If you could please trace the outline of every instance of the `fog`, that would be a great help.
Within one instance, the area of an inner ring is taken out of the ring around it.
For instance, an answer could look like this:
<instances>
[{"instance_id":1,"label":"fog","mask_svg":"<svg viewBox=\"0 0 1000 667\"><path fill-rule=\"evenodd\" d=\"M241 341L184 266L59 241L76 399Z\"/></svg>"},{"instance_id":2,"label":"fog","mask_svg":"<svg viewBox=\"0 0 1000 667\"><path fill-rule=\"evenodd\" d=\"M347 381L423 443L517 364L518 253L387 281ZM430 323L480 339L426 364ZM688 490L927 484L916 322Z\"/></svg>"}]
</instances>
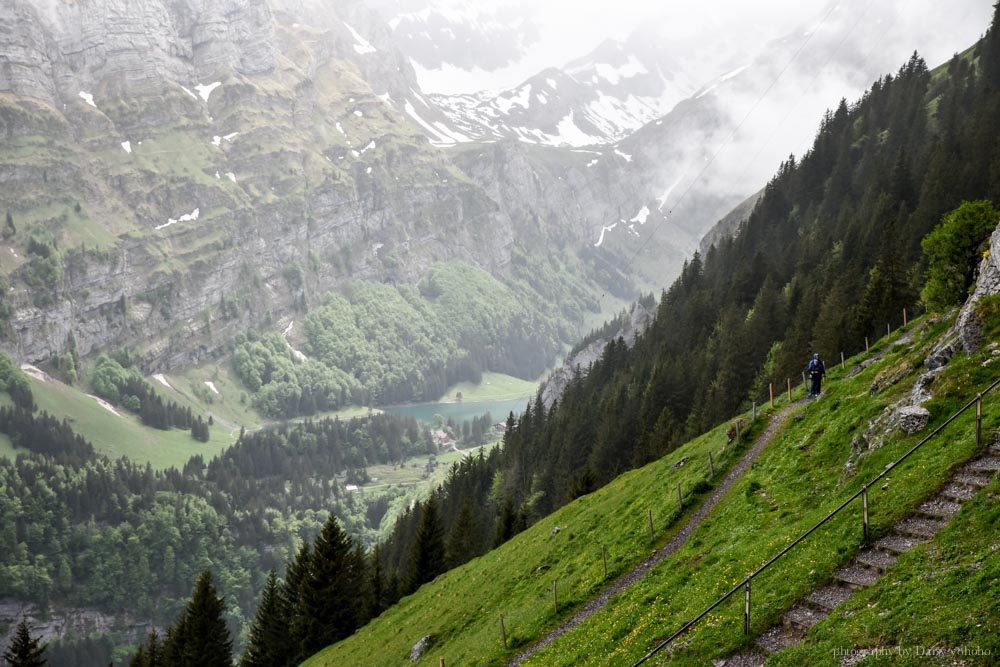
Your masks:
<instances>
[{"instance_id":1,"label":"fog","mask_svg":"<svg viewBox=\"0 0 1000 667\"><path fill-rule=\"evenodd\" d=\"M546 67L559 66L588 53L605 39L625 39L636 30L653 27L663 36L664 48L682 58L685 52L701 56L701 64L689 63L695 69L689 75L706 77L721 73L708 71L726 58L751 55L770 42L815 28L832 7L837 7L823 29L829 32L849 30L852 20L865 15L868 26L860 25L851 41L879 60L899 61L900 55L917 50L933 65L971 44L985 30L992 12L992 3L987 0L957 0L945 3L928 0L846 0L834 3L790 0L769 0L753 3L719 0L712 2L652 2L648 0L514 0L490 5L447 0L406 3L406 12L431 5L494 30L504 30L504 21L515 11L532 30L533 40L512 64L490 71L479 69L468 71L452 66L434 70L419 67L421 86L428 92L468 92L512 87ZM524 24L510 28L525 31ZM868 29L878 21L878 30Z\"/></svg>"}]
</instances>

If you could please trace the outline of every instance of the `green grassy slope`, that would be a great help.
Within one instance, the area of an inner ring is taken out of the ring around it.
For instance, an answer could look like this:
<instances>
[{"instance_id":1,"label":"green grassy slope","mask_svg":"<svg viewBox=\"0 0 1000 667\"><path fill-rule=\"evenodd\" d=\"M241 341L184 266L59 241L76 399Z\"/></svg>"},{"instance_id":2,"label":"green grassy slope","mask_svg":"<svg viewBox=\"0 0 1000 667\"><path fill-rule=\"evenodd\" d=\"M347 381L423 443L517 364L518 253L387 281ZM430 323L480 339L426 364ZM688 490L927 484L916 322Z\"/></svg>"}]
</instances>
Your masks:
<instances>
[{"instance_id":1,"label":"green grassy slope","mask_svg":"<svg viewBox=\"0 0 1000 667\"><path fill-rule=\"evenodd\" d=\"M852 456L852 441L887 407L907 396L928 351L949 323L919 323L928 330L903 345L893 345L898 333L871 351L885 356L852 378L839 368L832 369L824 398L807 406L784 430L679 552L602 611L528 661L532 665L629 665L806 530L929 431L912 436L891 432L883 447ZM519 647L531 644L601 588L600 546L608 545L610 578L626 571L651 551L645 509L652 506L659 526L676 507L676 483L681 478L687 490L706 475L701 462L725 440L722 426L657 462L623 476L607 487L560 510L499 549L433 581L349 639L313 657L307 665L400 664L420 637L433 635L431 648L418 664L481 665L502 664ZM759 633L777 621L780 613L850 558L861 542L860 506L833 521L754 582L753 629ZM887 486L871 491L871 518L876 537L942 484L949 470L974 454L972 417L966 416L891 474ZM672 654L674 663L695 665L723 657L753 640L742 634L742 605L731 600L695 628ZM989 349L970 358L958 357L934 383L935 398L925 405L932 413L932 426L944 419L998 373ZM995 623L1000 616L995 603L982 596L982 579L965 594L938 603L985 608L984 623ZM925 641L951 643L960 614L954 609L923 625ZM985 431L991 434L1000 424L1000 397L987 398ZM993 553L973 536L960 547L942 548L946 555ZM880 636L877 621L840 631L839 637ZM502 650L499 614L504 613L510 649ZM552 610L552 581L559 586L560 614ZM925 557L935 549L920 550L903 561L904 565ZM695 462L672 472L671 465L685 455ZM870 397L869 388L878 377L882 390ZM963 517L985 506L981 501L963 511ZM848 361L848 370L860 363L860 358ZM662 664L667 658L661 654L652 664Z\"/></svg>"},{"instance_id":2,"label":"green grassy slope","mask_svg":"<svg viewBox=\"0 0 1000 667\"><path fill-rule=\"evenodd\" d=\"M74 430L92 443L96 450L112 458L124 456L135 462L149 462L154 468L181 467L194 455L200 454L207 460L235 442L238 433L218 422L210 429L210 441L202 444L193 439L189 431L177 429L164 431L144 426L138 417L121 410L116 415L82 391L53 379L42 381L29 376L32 391L39 409L69 420ZM18 451L11 448L5 452L12 455ZM0 456L5 453L4 445L0 445Z\"/></svg>"},{"instance_id":3,"label":"green grassy slope","mask_svg":"<svg viewBox=\"0 0 1000 667\"><path fill-rule=\"evenodd\" d=\"M747 442L765 421L761 417L739 447L726 445L726 426L722 426L683 447L658 463L625 474L613 483L551 515L504 546L428 584L348 640L315 657L309 665L361 664L368 665L396 665L409 655L410 647L425 634L434 635L433 655L448 655L448 664L492 664L503 654L500 645L499 614L504 613L510 649L530 642L557 619L565 618L612 580L631 569L671 537L678 527L677 483L681 484L688 512L711 486L705 483L709 476L708 453L712 452L717 467L713 485L723 477L723 471L742 454ZM560 614L552 615L552 581L556 582ZM647 510L653 509L655 541L650 541ZM607 550L608 579L604 580L601 547ZM688 463L674 471L672 465L687 456ZM437 665L437 657L422 662Z\"/></svg>"}]
</instances>

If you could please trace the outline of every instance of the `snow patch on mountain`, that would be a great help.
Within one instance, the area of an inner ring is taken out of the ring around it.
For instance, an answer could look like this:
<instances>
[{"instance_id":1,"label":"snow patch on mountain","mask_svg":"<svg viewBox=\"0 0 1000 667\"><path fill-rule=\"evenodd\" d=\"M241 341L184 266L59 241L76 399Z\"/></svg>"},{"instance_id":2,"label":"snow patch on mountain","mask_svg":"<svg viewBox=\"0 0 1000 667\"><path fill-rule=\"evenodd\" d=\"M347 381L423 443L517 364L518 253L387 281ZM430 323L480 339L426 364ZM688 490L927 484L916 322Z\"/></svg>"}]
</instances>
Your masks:
<instances>
[{"instance_id":1,"label":"snow patch on mountain","mask_svg":"<svg viewBox=\"0 0 1000 667\"><path fill-rule=\"evenodd\" d=\"M635 216L631 218L629 222L637 222L641 225L644 225L648 218L650 214L650 209L644 205Z\"/></svg>"},{"instance_id":2,"label":"snow patch on mountain","mask_svg":"<svg viewBox=\"0 0 1000 667\"><path fill-rule=\"evenodd\" d=\"M602 226L599 237L598 241L594 245L594 247L600 247L605 239L605 234L610 231L614 230L621 221L617 221L609 226Z\"/></svg>"},{"instance_id":3,"label":"snow patch on mountain","mask_svg":"<svg viewBox=\"0 0 1000 667\"><path fill-rule=\"evenodd\" d=\"M514 94L509 97L498 97L494 99L493 104L502 114L509 114L512 107L518 106L524 109L528 109L530 105L530 97L532 90L532 84L527 84L517 90Z\"/></svg>"},{"instance_id":4,"label":"snow patch on mountain","mask_svg":"<svg viewBox=\"0 0 1000 667\"><path fill-rule=\"evenodd\" d=\"M603 79L612 85L616 85L624 79L629 79L641 74L647 74L649 70L636 58L634 54L630 54L625 64L617 67L604 63L599 63L593 66L597 76Z\"/></svg>"},{"instance_id":5,"label":"snow patch on mountain","mask_svg":"<svg viewBox=\"0 0 1000 667\"><path fill-rule=\"evenodd\" d=\"M376 52L378 50L373 46L350 25L344 22L344 25L355 39L354 49L357 54L362 55Z\"/></svg>"},{"instance_id":6,"label":"snow patch on mountain","mask_svg":"<svg viewBox=\"0 0 1000 667\"><path fill-rule=\"evenodd\" d=\"M195 208L191 213L183 215L178 219L169 218L167 222L154 228L157 230L161 230L179 222L195 221L199 219L200 212L200 208Z\"/></svg>"},{"instance_id":7,"label":"snow patch on mountain","mask_svg":"<svg viewBox=\"0 0 1000 667\"><path fill-rule=\"evenodd\" d=\"M207 103L212 92L218 87L222 85L222 83L218 81L208 84L199 84L194 87L203 101Z\"/></svg>"},{"instance_id":8,"label":"snow patch on mountain","mask_svg":"<svg viewBox=\"0 0 1000 667\"><path fill-rule=\"evenodd\" d=\"M470 138L456 131L450 129L439 122L429 123L420 116L411 102L407 99L404 103L404 110L414 121L430 134L430 143L437 145L453 145L457 143L466 143L472 140Z\"/></svg>"},{"instance_id":9,"label":"snow patch on mountain","mask_svg":"<svg viewBox=\"0 0 1000 667\"><path fill-rule=\"evenodd\" d=\"M669 186L657 200L659 203L658 210L662 211L674 189L680 184L684 177L683 173L674 183Z\"/></svg>"},{"instance_id":10,"label":"snow patch on mountain","mask_svg":"<svg viewBox=\"0 0 1000 667\"><path fill-rule=\"evenodd\" d=\"M573 146L583 146L597 143L601 143L601 138L590 135L579 128L574 119L574 112L571 110L569 114L560 120L557 126L557 135L553 137L549 137L553 144L567 144Z\"/></svg>"}]
</instances>

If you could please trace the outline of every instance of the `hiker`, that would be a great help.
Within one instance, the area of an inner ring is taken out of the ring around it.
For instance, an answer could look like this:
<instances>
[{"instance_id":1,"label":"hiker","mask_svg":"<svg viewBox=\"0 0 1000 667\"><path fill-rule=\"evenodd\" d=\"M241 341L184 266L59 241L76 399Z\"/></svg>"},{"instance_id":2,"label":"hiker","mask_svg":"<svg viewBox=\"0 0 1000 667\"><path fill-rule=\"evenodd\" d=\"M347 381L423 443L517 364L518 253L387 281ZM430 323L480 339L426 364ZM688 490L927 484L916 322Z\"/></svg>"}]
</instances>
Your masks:
<instances>
[{"instance_id":1,"label":"hiker","mask_svg":"<svg viewBox=\"0 0 1000 667\"><path fill-rule=\"evenodd\" d=\"M823 362L820 358L818 353L814 353L812 360L808 363L808 373L811 380L811 384L809 394L809 398L817 398L820 396L822 379L825 375L825 367Z\"/></svg>"}]
</instances>

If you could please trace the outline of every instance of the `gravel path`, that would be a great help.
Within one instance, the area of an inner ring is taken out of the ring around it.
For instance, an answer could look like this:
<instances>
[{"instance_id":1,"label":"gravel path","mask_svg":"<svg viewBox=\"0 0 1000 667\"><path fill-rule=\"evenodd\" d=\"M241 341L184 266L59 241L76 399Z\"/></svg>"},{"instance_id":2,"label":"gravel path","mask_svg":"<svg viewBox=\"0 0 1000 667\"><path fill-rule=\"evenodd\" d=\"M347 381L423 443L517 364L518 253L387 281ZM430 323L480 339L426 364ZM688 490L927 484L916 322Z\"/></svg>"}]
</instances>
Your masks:
<instances>
[{"instance_id":1,"label":"gravel path","mask_svg":"<svg viewBox=\"0 0 1000 667\"><path fill-rule=\"evenodd\" d=\"M600 594L585 604L581 610L538 642L513 656L504 667L517 667L535 653L543 649L606 606L610 599L630 587L644 577L650 570L679 549L700 525L716 504L740 478L759 455L770 443L776 433L789 417L793 409L804 404L804 399L787 406L773 418L747 452L733 467L708 498L691 515L688 520L664 546L629 572L623 575Z\"/></svg>"}]
</instances>

